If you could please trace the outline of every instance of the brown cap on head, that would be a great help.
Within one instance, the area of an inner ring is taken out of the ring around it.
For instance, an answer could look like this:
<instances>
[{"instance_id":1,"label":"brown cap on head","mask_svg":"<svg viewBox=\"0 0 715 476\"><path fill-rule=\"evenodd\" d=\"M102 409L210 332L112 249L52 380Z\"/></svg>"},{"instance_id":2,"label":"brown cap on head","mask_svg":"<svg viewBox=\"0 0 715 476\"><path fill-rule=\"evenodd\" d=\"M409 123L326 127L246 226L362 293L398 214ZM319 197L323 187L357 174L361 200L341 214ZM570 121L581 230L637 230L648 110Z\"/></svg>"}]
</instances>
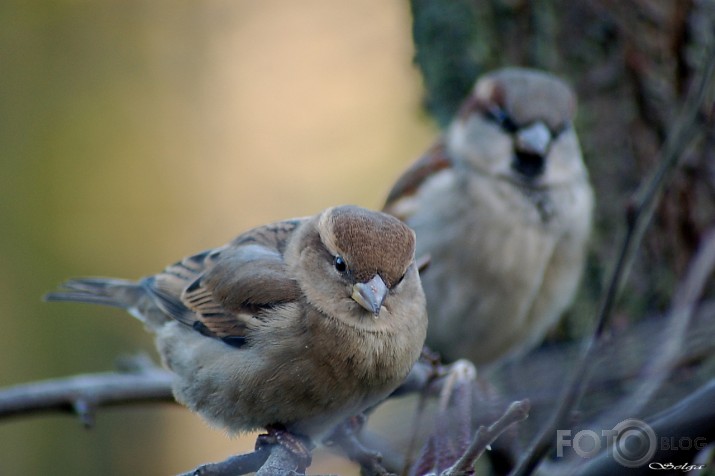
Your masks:
<instances>
[{"instance_id":1,"label":"brown cap on head","mask_svg":"<svg viewBox=\"0 0 715 476\"><path fill-rule=\"evenodd\" d=\"M341 206L326 210L320 218L321 239L328 249L344 258L356 282L364 282L369 280L376 274L380 275L388 287L394 285L403 275L414 258L415 246L415 234L409 227L397 219L384 213L376 212L354 206Z\"/></svg>"},{"instance_id":2,"label":"brown cap on head","mask_svg":"<svg viewBox=\"0 0 715 476\"><path fill-rule=\"evenodd\" d=\"M471 109L477 108L486 109L492 106L496 106L505 111L516 124L521 127L536 121L544 121L551 130L557 130L573 118L576 108L576 97L571 87L555 76L545 72L523 68L505 68L482 76L476 83L472 96L469 101Z\"/></svg>"}]
</instances>

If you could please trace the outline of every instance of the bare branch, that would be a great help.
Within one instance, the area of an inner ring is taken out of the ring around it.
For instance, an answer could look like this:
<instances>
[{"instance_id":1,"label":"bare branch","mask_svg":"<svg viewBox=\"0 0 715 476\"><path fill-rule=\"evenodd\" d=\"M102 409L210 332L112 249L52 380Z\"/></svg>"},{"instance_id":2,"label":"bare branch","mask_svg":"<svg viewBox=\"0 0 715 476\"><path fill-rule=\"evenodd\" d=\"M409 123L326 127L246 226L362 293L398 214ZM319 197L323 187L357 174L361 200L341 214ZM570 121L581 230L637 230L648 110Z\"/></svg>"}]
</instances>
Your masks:
<instances>
[{"instance_id":1,"label":"bare branch","mask_svg":"<svg viewBox=\"0 0 715 476\"><path fill-rule=\"evenodd\" d=\"M359 464L361 468L361 473L365 476L386 476L390 474L382 464L382 457L380 453L365 446L359 439L359 435L367 420L367 415L364 413L347 419L335 428L329 436L323 440L323 445L341 448L345 453L349 459Z\"/></svg>"},{"instance_id":2,"label":"bare branch","mask_svg":"<svg viewBox=\"0 0 715 476\"><path fill-rule=\"evenodd\" d=\"M645 404L649 402L664 383L685 353L683 347L687 333L693 318L695 306L701 297L708 279L715 268L715 229L711 229L705 235L697 253L691 261L687 274L676 290L667 323L664 324L662 341L664 344L655 348L651 357L647 360L648 364L642 373L646 376L638 387L624 401L613 405L616 409L612 414L601 418L600 428L609 427L612 423L621 419L623 415L637 416Z\"/></svg>"},{"instance_id":3,"label":"bare branch","mask_svg":"<svg viewBox=\"0 0 715 476\"><path fill-rule=\"evenodd\" d=\"M250 453L233 456L222 462L205 464L178 476L236 476L254 473L258 476L272 476L278 474L288 476L302 476L306 472L302 469L302 462L298 456L280 444L276 444L259 448Z\"/></svg>"},{"instance_id":4,"label":"bare branch","mask_svg":"<svg viewBox=\"0 0 715 476\"><path fill-rule=\"evenodd\" d=\"M692 443L687 449L663 445L656 443L656 450L651 461L666 463L672 463L676 465L693 462L696 453L715 438L715 407L713 403L715 399L715 380L712 380L698 390L669 409L649 419L648 422L660 441L678 441L685 439ZM625 469L611 455L611 451L606 451L587 463L578 473L583 476L593 476L607 474L620 474ZM645 465L639 468L629 468L628 474L653 474L652 469Z\"/></svg>"},{"instance_id":5,"label":"bare branch","mask_svg":"<svg viewBox=\"0 0 715 476\"><path fill-rule=\"evenodd\" d=\"M208 463L188 472L178 476L209 476L242 475L258 471L266 462L272 452L268 447L263 447L251 453L233 456L222 462L218 463Z\"/></svg>"},{"instance_id":6,"label":"bare branch","mask_svg":"<svg viewBox=\"0 0 715 476\"><path fill-rule=\"evenodd\" d=\"M473 391L477 373L473 364L463 358L444 368L446 374L434 384L439 387L439 395L434 428L414 464L410 464L410 474L420 475L438 473L453 464L464 452L470 442L472 418L471 414L473 397ZM408 462L412 460L410 455Z\"/></svg>"},{"instance_id":7,"label":"bare branch","mask_svg":"<svg viewBox=\"0 0 715 476\"><path fill-rule=\"evenodd\" d=\"M77 414L84 425L88 427L92 426L94 413L99 407L116 406L156 402L175 403L171 388L172 373L160 368L147 359L132 358L125 371L86 374L31 383L0 389L0 419L45 412L63 412ZM203 465L185 475L217 476L231 474L245 474L257 471L269 474L280 468L283 474L289 474L296 469L296 457L275 444L244 455L236 455L222 462ZM404 394L426 388L438 375L441 369L432 356L427 356L417 365L405 385L396 394ZM383 474L376 470L373 474ZM370 452L365 448L365 455Z\"/></svg>"},{"instance_id":8,"label":"bare branch","mask_svg":"<svg viewBox=\"0 0 715 476\"><path fill-rule=\"evenodd\" d=\"M255 472L257 476L282 475L305 475L305 469L311 464L311 450L315 447L310 441L286 431L283 427L269 425L265 434L258 435L254 452L233 456L222 462L206 464L180 476L234 476L247 474Z\"/></svg>"},{"instance_id":9,"label":"bare branch","mask_svg":"<svg viewBox=\"0 0 715 476\"><path fill-rule=\"evenodd\" d=\"M708 59L690 89L683 106L671 129L661 152L661 159L658 167L637 192L631 205L627 209L626 217L627 225L626 233L597 315L594 331L584 347L580 358L575 367L571 381L567 386L558 408L550 423L539 436L513 473L519 475L530 475L549 450L555 441L554 434L558 428L568 426L568 420L572 411L578 403L590 376L593 357L613 310L614 304L627 277L633 260L634 251L641 241L645 230L649 224L665 184L683 152L701 130L697 127L698 117L704 101L713 83L713 73L715 69L715 52L711 50Z\"/></svg>"},{"instance_id":10,"label":"bare branch","mask_svg":"<svg viewBox=\"0 0 715 476\"><path fill-rule=\"evenodd\" d=\"M175 402L171 390L171 374L156 367L130 373L112 372L80 375L19 385L0 390L0 418L43 412L70 412L78 414L85 426L91 426L93 422L93 412L100 407L125 405L152 402Z\"/></svg>"},{"instance_id":11,"label":"bare branch","mask_svg":"<svg viewBox=\"0 0 715 476\"><path fill-rule=\"evenodd\" d=\"M273 476L278 475L293 476L297 476L305 474L304 469L301 469L301 463L294 453L291 452L286 448L280 445L274 445L271 449L269 457L266 461L256 473L256 476ZM232 475L236 473L226 473L226 476Z\"/></svg>"},{"instance_id":12,"label":"bare branch","mask_svg":"<svg viewBox=\"0 0 715 476\"><path fill-rule=\"evenodd\" d=\"M515 401L508 407L504 414L498 420L488 427L482 426L479 427L471 443L465 452L453 466L441 473L441 476L456 476L467 474L473 467L476 461L493 442L512 425L518 422L525 420L528 416L530 408L529 400Z\"/></svg>"}]
</instances>

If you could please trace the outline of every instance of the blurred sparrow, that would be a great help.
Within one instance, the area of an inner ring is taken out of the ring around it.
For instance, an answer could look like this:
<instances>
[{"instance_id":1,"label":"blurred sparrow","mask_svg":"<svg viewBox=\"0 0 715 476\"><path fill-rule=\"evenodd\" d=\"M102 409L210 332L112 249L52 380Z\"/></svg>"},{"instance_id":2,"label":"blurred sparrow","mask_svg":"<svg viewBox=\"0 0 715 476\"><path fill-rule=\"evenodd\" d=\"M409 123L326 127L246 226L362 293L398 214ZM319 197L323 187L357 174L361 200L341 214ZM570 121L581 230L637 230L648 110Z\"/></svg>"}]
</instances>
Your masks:
<instances>
[{"instance_id":1,"label":"blurred sparrow","mask_svg":"<svg viewBox=\"0 0 715 476\"><path fill-rule=\"evenodd\" d=\"M573 299L582 271L591 224L593 196L572 121L576 106L575 94L564 82L549 74L528 69L508 68L481 77L439 142L406 171L390 192L383 210L404 220L417 233L417 256L430 255L431 264L421 277L426 296L430 321L427 344L449 360L464 356L479 364L525 351L539 343Z\"/></svg>"},{"instance_id":2,"label":"blurred sparrow","mask_svg":"<svg viewBox=\"0 0 715 476\"><path fill-rule=\"evenodd\" d=\"M175 374L173 389L176 399L212 423L237 433L268 426L283 428L294 434L317 439L345 418L357 414L383 399L402 382L419 356L426 333L427 321L424 297L414 259L415 239L413 231L392 216L351 206L329 208L316 216L283 221L249 230L224 246L185 258L156 275L137 281L95 278L70 280L63 290L45 296L49 301L77 301L123 307L156 334L156 343L165 365Z\"/></svg>"}]
</instances>

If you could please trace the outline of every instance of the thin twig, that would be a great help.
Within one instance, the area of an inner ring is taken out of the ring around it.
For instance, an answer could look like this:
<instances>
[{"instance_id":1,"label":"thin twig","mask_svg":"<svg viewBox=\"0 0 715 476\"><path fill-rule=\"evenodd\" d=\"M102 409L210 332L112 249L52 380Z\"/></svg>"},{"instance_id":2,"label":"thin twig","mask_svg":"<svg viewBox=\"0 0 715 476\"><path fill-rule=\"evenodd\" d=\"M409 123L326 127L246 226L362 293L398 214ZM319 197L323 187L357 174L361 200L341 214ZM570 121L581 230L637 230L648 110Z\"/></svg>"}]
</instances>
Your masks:
<instances>
[{"instance_id":1,"label":"thin twig","mask_svg":"<svg viewBox=\"0 0 715 476\"><path fill-rule=\"evenodd\" d=\"M437 406L433 430L417 459L409 468L409 474L414 475L430 474L437 473L451 465L460 457L469 444L471 431L471 416L473 391L477 371L473 364L467 360L461 359L444 368L446 372L445 377L439 380L439 400Z\"/></svg>"},{"instance_id":2,"label":"thin twig","mask_svg":"<svg viewBox=\"0 0 715 476\"><path fill-rule=\"evenodd\" d=\"M697 452L704 449L706 444L711 443L715 437L715 407L713 403L715 399L715 380L711 380L689 396L665 411L648 419L647 422L657 436L652 461L657 462L688 466L693 463ZM619 461L612 456L611 451L606 451L586 463L577 473L582 476L595 476L607 474L621 474L624 470ZM658 473L645 465L639 468L628 468L628 474L643 475ZM687 442L683 447L679 446L682 441ZM681 474L693 474L683 470ZM663 441L669 443L664 445Z\"/></svg>"},{"instance_id":3,"label":"thin twig","mask_svg":"<svg viewBox=\"0 0 715 476\"><path fill-rule=\"evenodd\" d=\"M683 152L701 130L696 126L699 112L713 82L713 72L715 68L715 51L710 50L707 61L694 82L662 149L659 166L636 193L632 203L628 208L626 213L627 225L626 233L597 315L594 331L588 340L574 369L571 381L567 386L556 411L550 423L538 437L512 475L530 475L555 442L554 434L557 429L568 425L568 420L572 411L578 403L590 376L594 352L597 348L610 317L616 299L630 271L635 250L641 241L645 230L650 222L664 186Z\"/></svg>"},{"instance_id":4,"label":"thin twig","mask_svg":"<svg viewBox=\"0 0 715 476\"><path fill-rule=\"evenodd\" d=\"M367 447L360 441L358 436L367 421L367 414L363 414L348 418L335 428L332 432L323 442L327 446L333 446L341 448L345 453L349 459L359 464L361 468L361 474L365 476L387 476L391 474L382 464L382 457L380 453Z\"/></svg>"},{"instance_id":5,"label":"thin twig","mask_svg":"<svg viewBox=\"0 0 715 476\"><path fill-rule=\"evenodd\" d=\"M600 419L603 423L599 426L604 429L610 425L609 420L620 420L624 415L634 417L638 415L643 406L647 404L664 383L683 354L683 345L694 314L695 306L701 297L708 280L715 268L715 227L705 233L696 255L692 259L685 277L676 290L667 323L662 330L664 344L654 349L652 357L646 362L651 362L642 373L647 377L642 382L623 402L614 405L618 412Z\"/></svg>"},{"instance_id":6,"label":"thin twig","mask_svg":"<svg viewBox=\"0 0 715 476\"><path fill-rule=\"evenodd\" d=\"M502 416L494 423L488 427L482 426L479 427L471 443L464 453L453 466L442 472L440 476L456 476L466 474L472 469L476 461L491 444L505 431L512 425L518 422L525 420L528 416L530 408L529 400L515 401L510 405Z\"/></svg>"},{"instance_id":7,"label":"thin twig","mask_svg":"<svg viewBox=\"0 0 715 476\"><path fill-rule=\"evenodd\" d=\"M426 404L430 393L430 387L435 386L438 380L449 372L442 364L439 355L425 347L420 358L414 365L405 381L395 390L391 396L399 396L411 393L418 393L418 401L415 410L415 416L412 421L409 442L404 453L404 463L400 475L405 476L413 466L419 439L424 421Z\"/></svg>"},{"instance_id":8,"label":"thin twig","mask_svg":"<svg viewBox=\"0 0 715 476\"><path fill-rule=\"evenodd\" d=\"M14 386L0 390L0 418L43 412L69 412L78 414L86 426L92 426L92 416L95 409L101 407L153 402L175 402L171 390L171 373L157 368L130 373L111 372L79 375L66 378L54 379Z\"/></svg>"}]
</instances>

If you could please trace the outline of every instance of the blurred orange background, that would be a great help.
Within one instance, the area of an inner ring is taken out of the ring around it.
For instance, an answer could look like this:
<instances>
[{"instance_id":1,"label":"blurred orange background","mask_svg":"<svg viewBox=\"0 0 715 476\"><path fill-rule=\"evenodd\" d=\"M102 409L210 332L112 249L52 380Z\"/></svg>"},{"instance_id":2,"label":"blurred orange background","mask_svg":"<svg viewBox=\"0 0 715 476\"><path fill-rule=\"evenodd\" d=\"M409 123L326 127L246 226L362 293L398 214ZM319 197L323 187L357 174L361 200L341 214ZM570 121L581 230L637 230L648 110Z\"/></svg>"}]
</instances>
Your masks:
<instances>
[{"instance_id":1,"label":"blurred orange background","mask_svg":"<svg viewBox=\"0 0 715 476\"><path fill-rule=\"evenodd\" d=\"M143 351L154 352L151 338L133 318L118 310L83 305L43 303L39 298L69 276L100 275L135 278L156 272L184 255L222 244L249 227L284 218L313 214L328 206L349 203L378 209L392 181L437 135L436 127L421 111L422 80L412 64L411 22L408 2L305 0L301 2L233 0L197 2L160 0L31 2L12 0L0 4L0 165L0 298L2 302L0 386L112 369L117 356ZM250 449L253 439L233 440L178 405L155 405L99 410L94 429L86 431L72 415L44 415L0 421L0 475L63 474L144 475L173 474ZM340 458L318 455L310 473L359 474Z\"/></svg>"}]
</instances>

